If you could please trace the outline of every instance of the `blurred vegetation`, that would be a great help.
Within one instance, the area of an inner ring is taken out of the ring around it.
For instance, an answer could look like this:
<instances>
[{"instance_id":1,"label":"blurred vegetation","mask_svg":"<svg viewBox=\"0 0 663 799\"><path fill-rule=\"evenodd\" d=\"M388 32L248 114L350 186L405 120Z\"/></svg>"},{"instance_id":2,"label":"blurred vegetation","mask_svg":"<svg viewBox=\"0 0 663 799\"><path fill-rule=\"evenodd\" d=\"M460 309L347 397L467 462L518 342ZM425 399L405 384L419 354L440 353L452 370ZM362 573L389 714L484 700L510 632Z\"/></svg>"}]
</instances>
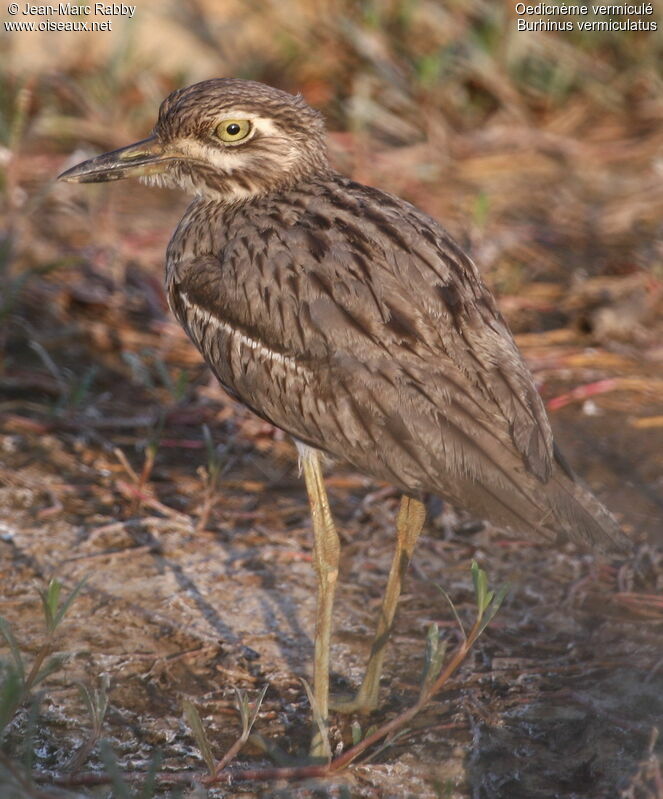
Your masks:
<instances>
[{"instance_id":1,"label":"blurred vegetation","mask_svg":"<svg viewBox=\"0 0 663 799\"><path fill-rule=\"evenodd\" d=\"M229 75L264 81L303 95L326 113L332 131L332 154L341 169L406 196L443 220L474 252L489 280L502 293L512 293L530 279L568 281L575 276L621 275L644 269L660 277L663 194L660 177L663 118L663 20L657 8L658 32L518 33L511 1L343 0L332 4L300 0L211 3L200 0L188 5L141 3L133 20L116 20L112 35L48 37L49 55L40 34L2 34L7 56L0 68L0 140L6 149L2 158L3 210L9 227L13 269L21 273L43 261L43 249L23 240L36 232L24 222L46 214L63 239L75 227L60 207L54 220L52 204L73 196L60 188L55 194L48 182L75 148L111 149L147 134L160 102L171 90L205 77ZM52 239L54 230L38 232Z\"/></svg>"},{"instance_id":2,"label":"blurred vegetation","mask_svg":"<svg viewBox=\"0 0 663 799\"><path fill-rule=\"evenodd\" d=\"M663 318L663 5L654 6L658 32L518 33L512 2L488 0L279 0L195 0L185 3L140 2L134 19L114 19L113 34L0 34L0 426L10 435L24 436L33 459L56 471L62 485L45 482L49 505L39 511L46 518L67 514L79 524L123 528L146 512L203 534L234 509L239 519L254 518L255 509L218 488L242 455L245 442L281 463L294 456L280 437L212 392L207 371L169 316L161 285L165 247L185 198L133 185L71 187L52 182L57 173L92 153L115 148L147 135L162 99L174 89L208 77L233 76L263 81L303 95L327 115L332 159L341 171L408 198L441 220L472 253L515 332L529 335L538 377L555 385L562 370L579 392L558 397L559 404L587 400L633 418L633 462L616 471L616 494L626 483L649 490L650 505L617 508L634 529L654 539L657 454L646 460L663 425L660 409ZM5 693L0 696L0 727L22 730L27 761L19 763L19 783L32 766L30 749L39 711L34 685L47 673L27 677L21 648L3 621L9 657L3 669ZM79 688L90 729L73 761L78 769L98 743L107 703L106 686ZM640 570L630 597L647 604L642 617L660 620L660 602L654 604L655 567ZM80 462L81 474L50 457L40 440L55 430ZM112 751L102 748L101 757L117 796L131 795ZM33 637L29 651L50 658L51 631ZM661 783L654 742L641 779ZM82 472L99 490L77 498ZM57 616L58 598L50 587L43 604ZM225 433L224 447L216 450L208 426ZM150 795L158 761L153 760L142 795ZM248 738L247 699L241 694L243 730ZM31 781L15 790L41 796ZM431 642L431 663L441 653Z\"/></svg>"},{"instance_id":3,"label":"blurred vegetation","mask_svg":"<svg viewBox=\"0 0 663 799\"><path fill-rule=\"evenodd\" d=\"M62 169L92 153L115 148L148 134L162 99L174 89L206 77L228 75L261 80L303 95L328 116L332 159L344 173L402 195L440 219L473 255L490 286L505 300L502 306L515 333L573 328L594 344L613 338L653 347L661 334L663 258L663 17L655 7L658 32L518 32L512 2L405 0L342 0L333 4L295 0L287 2L198 0L188 4L141 2L133 19L115 19L113 34L0 34L6 56L0 65L0 221L0 371L26 363L45 371L55 383L53 413L70 417L108 384L93 362L83 373L60 346L55 354L28 332L35 309L45 309L59 330L69 331L72 320L94 346L108 349L122 324L120 308L141 324L168 319L160 282L164 248L183 200L177 195L143 191L135 186L71 188L51 182ZM168 402L184 402L191 391L184 362L132 334L122 345L122 364L113 366L133 383L169 387ZM30 319L13 313L22 304Z\"/></svg>"}]
</instances>

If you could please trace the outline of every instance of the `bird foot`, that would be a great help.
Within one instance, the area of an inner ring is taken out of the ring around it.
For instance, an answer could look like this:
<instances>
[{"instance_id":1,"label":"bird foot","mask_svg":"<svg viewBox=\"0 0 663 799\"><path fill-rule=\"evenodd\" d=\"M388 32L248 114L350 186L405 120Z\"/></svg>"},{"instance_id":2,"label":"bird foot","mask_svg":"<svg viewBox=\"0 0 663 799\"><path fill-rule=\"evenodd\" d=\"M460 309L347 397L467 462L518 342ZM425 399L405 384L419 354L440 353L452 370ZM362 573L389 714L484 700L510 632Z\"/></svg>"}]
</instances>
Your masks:
<instances>
[{"instance_id":1,"label":"bird foot","mask_svg":"<svg viewBox=\"0 0 663 799\"><path fill-rule=\"evenodd\" d=\"M366 691L362 690L363 685L354 696L346 696L330 697L329 706L332 711L343 714L354 714L367 715L377 709L378 704L377 691L373 697Z\"/></svg>"},{"instance_id":2,"label":"bird foot","mask_svg":"<svg viewBox=\"0 0 663 799\"><path fill-rule=\"evenodd\" d=\"M313 760L322 763L329 762L330 758L330 748L328 740L326 739L321 730L316 729L313 734L309 750L309 757Z\"/></svg>"}]
</instances>

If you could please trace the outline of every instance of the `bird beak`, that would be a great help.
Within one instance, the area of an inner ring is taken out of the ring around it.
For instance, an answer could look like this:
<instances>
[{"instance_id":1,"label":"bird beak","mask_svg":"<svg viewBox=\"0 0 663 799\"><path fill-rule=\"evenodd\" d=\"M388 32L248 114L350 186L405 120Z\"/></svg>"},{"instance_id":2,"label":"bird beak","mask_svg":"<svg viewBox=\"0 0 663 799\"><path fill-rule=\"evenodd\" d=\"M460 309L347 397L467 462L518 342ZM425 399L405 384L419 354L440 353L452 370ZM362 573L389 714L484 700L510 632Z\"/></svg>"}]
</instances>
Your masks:
<instances>
[{"instance_id":1,"label":"bird beak","mask_svg":"<svg viewBox=\"0 0 663 799\"><path fill-rule=\"evenodd\" d=\"M170 157L164 151L164 146L155 135L128 146L87 160L60 174L57 179L77 183L104 182L132 177L139 177L161 173L166 169Z\"/></svg>"}]
</instances>

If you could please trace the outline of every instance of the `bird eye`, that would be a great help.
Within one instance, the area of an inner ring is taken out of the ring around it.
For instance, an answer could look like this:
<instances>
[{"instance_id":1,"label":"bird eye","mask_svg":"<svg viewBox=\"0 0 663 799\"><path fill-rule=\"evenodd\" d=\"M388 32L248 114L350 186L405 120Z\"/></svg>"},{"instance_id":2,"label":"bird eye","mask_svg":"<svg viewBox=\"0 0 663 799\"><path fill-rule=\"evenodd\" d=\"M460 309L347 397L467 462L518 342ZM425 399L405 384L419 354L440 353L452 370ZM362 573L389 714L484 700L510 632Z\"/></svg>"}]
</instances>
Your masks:
<instances>
[{"instance_id":1,"label":"bird eye","mask_svg":"<svg viewBox=\"0 0 663 799\"><path fill-rule=\"evenodd\" d=\"M251 130L251 126L249 120L224 120L215 128L215 133L218 138L225 142L236 142L245 138Z\"/></svg>"}]
</instances>

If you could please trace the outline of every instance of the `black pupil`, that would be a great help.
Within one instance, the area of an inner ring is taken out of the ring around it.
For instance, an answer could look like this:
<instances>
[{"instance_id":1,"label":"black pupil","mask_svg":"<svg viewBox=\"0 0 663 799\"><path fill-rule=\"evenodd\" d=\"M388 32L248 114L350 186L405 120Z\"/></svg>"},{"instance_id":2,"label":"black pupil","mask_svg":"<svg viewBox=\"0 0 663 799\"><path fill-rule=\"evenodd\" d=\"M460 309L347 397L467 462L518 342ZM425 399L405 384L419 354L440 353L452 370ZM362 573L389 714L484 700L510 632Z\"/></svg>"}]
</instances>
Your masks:
<instances>
[{"instance_id":1,"label":"black pupil","mask_svg":"<svg viewBox=\"0 0 663 799\"><path fill-rule=\"evenodd\" d=\"M239 124L235 123L234 123L227 125L226 131L228 135L234 136L238 134L239 134L241 129Z\"/></svg>"}]
</instances>

